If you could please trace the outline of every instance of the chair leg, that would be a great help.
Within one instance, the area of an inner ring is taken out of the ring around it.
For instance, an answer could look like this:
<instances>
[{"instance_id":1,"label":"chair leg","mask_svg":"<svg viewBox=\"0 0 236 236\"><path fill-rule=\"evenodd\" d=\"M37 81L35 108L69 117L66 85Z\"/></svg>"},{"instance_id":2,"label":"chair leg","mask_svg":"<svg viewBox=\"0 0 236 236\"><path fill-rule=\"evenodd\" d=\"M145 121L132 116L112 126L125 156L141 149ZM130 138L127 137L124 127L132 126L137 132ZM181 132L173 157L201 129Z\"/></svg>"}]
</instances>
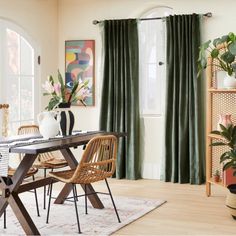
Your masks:
<instances>
[{"instance_id":1,"label":"chair leg","mask_svg":"<svg viewBox=\"0 0 236 236\"><path fill-rule=\"evenodd\" d=\"M78 201L77 188L75 184L76 197L77 202Z\"/></svg>"},{"instance_id":2,"label":"chair leg","mask_svg":"<svg viewBox=\"0 0 236 236\"><path fill-rule=\"evenodd\" d=\"M78 233L81 234L80 223L79 222L79 218L77 206L77 202L76 198L77 196L75 186L75 184L73 184L73 192L74 202L76 214L78 229Z\"/></svg>"},{"instance_id":3,"label":"chair leg","mask_svg":"<svg viewBox=\"0 0 236 236\"><path fill-rule=\"evenodd\" d=\"M84 188L85 194L85 214L88 214L87 207L87 184L85 184L85 190Z\"/></svg>"},{"instance_id":4,"label":"chair leg","mask_svg":"<svg viewBox=\"0 0 236 236\"><path fill-rule=\"evenodd\" d=\"M53 183L51 183L50 186L49 198L48 207L46 221L47 225L49 221L50 204L51 202L52 189Z\"/></svg>"},{"instance_id":5,"label":"chair leg","mask_svg":"<svg viewBox=\"0 0 236 236\"><path fill-rule=\"evenodd\" d=\"M50 186L49 184L47 191L47 197L49 194L50 190ZM52 167L51 171L52 173L54 169Z\"/></svg>"},{"instance_id":6,"label":"chair leg","mask_svg":"<svg viewBox=\"0 0 236 236\"><path fill-rule=\"evenodd\" d=\"M4 217L3 215L4 219L4 229L8 228L6 226L6 208L4 211Z\"/></svg>"},{"instance_id":7,"label":"chair leg","mask_svg":"<svg viewBox=\"0 0 236 236\"><path fill-rule=\"evenodd\" d=\"M46 209L46 186L44 186L44 198L43 205L43 209ZM44 178L46 178L46 168L44 168Z\"/></svg>"},{"instance_id":8,"label":"chair leg","mask_svg":"<svg viewBox=\"0 0 236 236\"><path fill-rule=\"evenodd\" d=\"M111 198L112 203L116 214L117 216L118 222L121 223L118 213L117 209L115 205L115 203L113 199L111 191L109 187L109 185L107 179L105 179L106 184L109 192L109 194Z\"/></svg>"},{"instance_id":9,"label":"chair leg","mask_svg":"<svg viewBox=\"0 0 236 236\"><path fill-rule=\"evenodd\" d=\"M39 208L38 202L37 191L38 190L34 189L35 200L36 204L37 214L38 217L40 217ZM33 174L32 178L34 182L35 180L35 178Z\"/></svg>"}]
</instances>

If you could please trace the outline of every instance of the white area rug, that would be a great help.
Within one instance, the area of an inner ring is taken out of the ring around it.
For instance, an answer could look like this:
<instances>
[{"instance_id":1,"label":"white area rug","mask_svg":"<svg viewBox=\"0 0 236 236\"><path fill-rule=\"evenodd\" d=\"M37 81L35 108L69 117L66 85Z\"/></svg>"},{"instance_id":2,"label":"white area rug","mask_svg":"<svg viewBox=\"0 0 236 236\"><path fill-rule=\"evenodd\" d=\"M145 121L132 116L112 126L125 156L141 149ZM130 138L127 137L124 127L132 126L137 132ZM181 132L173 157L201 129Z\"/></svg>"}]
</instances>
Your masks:
<instances>
[{"instance_id":1,"label":"white area rug","mask_svg":"<svg viewBox=\"0 0 236 236\"><path fill-rule=\"evenodd\" d=\"M116 204L121 221L119 224L109 196L103 195L99 195L105 207L104 209L94 209L88 202L88 215L85 215L84 202L84 198L80 197L78 203L81 230L83 235L109 235L121 228L137 219L156 208L162 205L166 201L160 200L142 199L113 196ZM50 212L49 224L46 224L46 210L43 210L42 203L43 195L38 194L40 205L40 217L36 217L36 208L34 198L34 194L30 193L25 193L20 195L20 196L39 231L43 235L78 235L74 204L73 202L65 202L65 204L61 205L52 204ZM0 235L6 234L11 235L25 235L18 221L14 215L10 207L7 207L7 229L3 230L3 216L0 220Z\"/></svg>"}]
</instances>

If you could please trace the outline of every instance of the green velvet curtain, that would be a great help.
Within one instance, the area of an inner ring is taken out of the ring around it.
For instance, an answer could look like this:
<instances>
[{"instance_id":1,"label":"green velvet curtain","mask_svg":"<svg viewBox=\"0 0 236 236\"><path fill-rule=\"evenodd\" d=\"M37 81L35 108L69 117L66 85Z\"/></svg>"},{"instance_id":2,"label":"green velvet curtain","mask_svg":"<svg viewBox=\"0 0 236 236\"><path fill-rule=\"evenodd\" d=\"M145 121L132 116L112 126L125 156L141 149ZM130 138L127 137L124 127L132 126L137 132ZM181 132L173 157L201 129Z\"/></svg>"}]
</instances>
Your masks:
<instances>
[{"instance_id":1,"label":"green velvet curtain","mask_svg":"<svg viewBox=\"0 0 236 236\"><path fill-rule=\"evenodd\" d=\"M204 81L197 77L197 61L200 43L200 15L192 14L194 15L177 15L166 17L167 33L167 84L165 132L165 181L169 181L181 183L202 184L205 180L205 124L204 119L205 115L204 108Z\"/></svg>"},{"instance_id":2,"label":"green velvet curtain","mask_svg":"<svg viewBox=\"0 0 236 236\"><path fill-rule=\"evenodd\" d=\"M103 84L101 98L100 123L100 130L123 132L127 132L127 137L119 140L117 163L116 176L118 178L136 179L140 178L139 136L139 68L138 45L138 38L137 19L128 19L126 20L105 20L103 24L103 41L104 65Z\"/></svg>"}]
</instances>

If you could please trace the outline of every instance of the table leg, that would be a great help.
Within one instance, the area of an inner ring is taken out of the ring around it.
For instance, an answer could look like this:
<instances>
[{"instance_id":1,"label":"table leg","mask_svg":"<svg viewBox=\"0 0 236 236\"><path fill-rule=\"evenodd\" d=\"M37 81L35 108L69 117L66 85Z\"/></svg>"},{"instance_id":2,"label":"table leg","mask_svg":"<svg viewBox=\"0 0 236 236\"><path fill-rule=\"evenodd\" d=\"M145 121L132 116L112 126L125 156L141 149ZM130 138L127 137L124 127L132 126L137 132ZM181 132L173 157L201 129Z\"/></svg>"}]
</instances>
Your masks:
<instances>
[{"instance_id":1,"label":"table leg","mask_svg":"<svg viewBox=\"0 0 236 236\"><path fill-rule=\"evenodd\" d=\"M26 210L18 195L18 194L13 192L10 196L8 200L9 203L12 209L21 225L27 235L40 235L39 231L38 230L35 225L30 216Z\"/></svg>"},{"instance_id":2,"label":"table leg","mask_svg":"<svg viewBox=\"0 0 236 236\"><path fill-rule=\"evenodd\" d=\"M6 209L8 205L7 199L3 197L1 197L0 200L0 218L4 212L5 208Z\"/></svg>"},{"instance_id":3,"label":"table leg","mask_svg":"<svg viewBox=\"0 0 236 236\"><path fill-rule=\"evenodd\" d=\"M3 180L2 176L1 179L0 188L2 189L3 193L2 197L0 199L0 216L2 215L8 204L10 205L14 213L26 234L29 235L40 235L40 233L39 232L25 208L19 197L17 192L26 174L30 168L33 164L37 156L38 155L34 155L26 154L12 177L8 179L10 181L3 181ZM12 183L7 183L10 182Z\"/></svg>"},{"instance_id":4,"label":"table leg","mask_svg":"<svg viewBox=\"0 0 236 236\"><path fill-rule=\"evenodd\" d=\"M77 167L78 163L76 159L73 154L69 148L60 150L61 152L71 169L75 169ZM68 196L70 193L72 189L72 185L70 184L65 184L65 185L60 193L54 203L59 204L63 204L65 200ZM101 201L97 194L92 194L94 195L89 195L88 198L94 208L103 209L104 207L104 206ZM95 192L91 184L87 184L87 193L93 193ZM84 189L84 185L81 185L83 189Z\"/></svg>"}]
</instances>

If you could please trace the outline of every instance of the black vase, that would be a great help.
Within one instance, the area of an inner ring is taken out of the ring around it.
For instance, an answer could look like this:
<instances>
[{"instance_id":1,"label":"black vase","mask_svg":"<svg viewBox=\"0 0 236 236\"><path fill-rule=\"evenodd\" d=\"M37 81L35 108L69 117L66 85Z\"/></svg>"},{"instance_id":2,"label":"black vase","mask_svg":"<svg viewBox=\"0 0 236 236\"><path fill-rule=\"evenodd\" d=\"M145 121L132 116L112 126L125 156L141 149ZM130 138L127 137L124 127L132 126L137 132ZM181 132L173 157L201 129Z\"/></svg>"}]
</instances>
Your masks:
<instances>
[{"instance_id":1,"label":"black vase","mask_svg":"<svg viewBox=\"0 0 236 236\"><path fill-rule=\"evenodd\" d=\"M71 104L69 103L61 103L58 105L58 109L59 113L57 117L58 120L59 118L60 124L60 134L64 136L71 135L74 125L74 116L70 109Z\"/></svg>"}]
</instances>

